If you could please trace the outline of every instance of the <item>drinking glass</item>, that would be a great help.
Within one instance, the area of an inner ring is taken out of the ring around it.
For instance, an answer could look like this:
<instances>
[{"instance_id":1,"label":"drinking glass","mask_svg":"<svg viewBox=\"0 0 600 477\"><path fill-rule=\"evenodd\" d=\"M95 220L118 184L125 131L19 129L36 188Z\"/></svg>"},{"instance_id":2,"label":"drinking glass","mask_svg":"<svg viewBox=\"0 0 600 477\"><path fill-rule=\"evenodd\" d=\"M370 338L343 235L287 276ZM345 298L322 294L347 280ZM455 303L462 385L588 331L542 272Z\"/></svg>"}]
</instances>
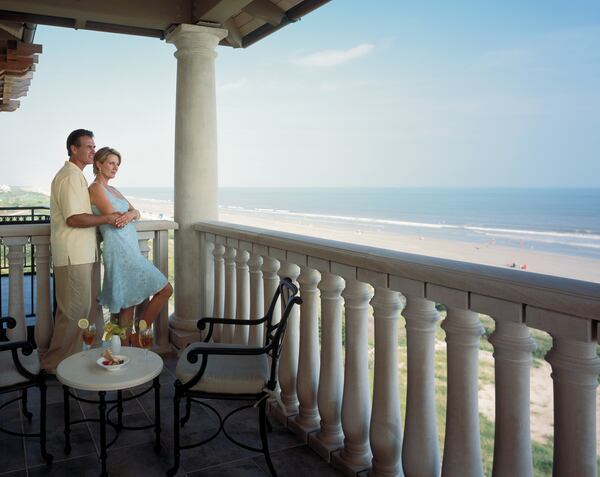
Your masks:
<instances>
[{"instance_id":1,"label":"drinking glass","mask_svg":"<svg viewBox=\"0 0 600 477\"><path fill-rule=\"evenodd\" d=\"M152 348L153 344L153 325L151 324L144 330L139 332L139 339L140 345L144 350L144 359L146 362L148 354L148 349Z\"/></svg>"},{"instance_id":2,"label":"drinking glass","mask_svg":"<svg viewBox=\"0 0 600 477\"><path fill-rule=\"evenodd\" d=\"M90 349L96 335L96 328L95 324L89 324L88 327L83 330L83 332L82 336L84 344L83 345L83 350L85 351Z\"/></svg>"}]
</instances>

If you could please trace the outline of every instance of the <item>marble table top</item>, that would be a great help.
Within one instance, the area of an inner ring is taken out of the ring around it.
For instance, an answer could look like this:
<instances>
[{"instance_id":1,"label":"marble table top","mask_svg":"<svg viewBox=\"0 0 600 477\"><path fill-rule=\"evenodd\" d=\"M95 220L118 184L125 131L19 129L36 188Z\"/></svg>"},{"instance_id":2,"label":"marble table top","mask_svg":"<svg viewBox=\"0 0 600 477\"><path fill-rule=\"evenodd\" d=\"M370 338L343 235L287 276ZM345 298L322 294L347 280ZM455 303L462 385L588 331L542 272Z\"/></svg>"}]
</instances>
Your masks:
<instances>
[{"instance_id":1,"label":"marble table top","mask_svg":"<svg viewBox=\"0 0 600 477\"><path fill-rule=\"evenodd\" d=\"M131 360L120 369L111 371L99 366L96 362L104 350L103 348L97 348L77 353L65 359L58 365L56 374L57 378L61 383L74 389L92 391L111 391L127 389L149 382L161 373L163 366L163 361L161 357L152 351L148 351L147 360L144 359L144 349L132 347L122 347L120 354L128 356Z\"/></svg>"}]
</instances>

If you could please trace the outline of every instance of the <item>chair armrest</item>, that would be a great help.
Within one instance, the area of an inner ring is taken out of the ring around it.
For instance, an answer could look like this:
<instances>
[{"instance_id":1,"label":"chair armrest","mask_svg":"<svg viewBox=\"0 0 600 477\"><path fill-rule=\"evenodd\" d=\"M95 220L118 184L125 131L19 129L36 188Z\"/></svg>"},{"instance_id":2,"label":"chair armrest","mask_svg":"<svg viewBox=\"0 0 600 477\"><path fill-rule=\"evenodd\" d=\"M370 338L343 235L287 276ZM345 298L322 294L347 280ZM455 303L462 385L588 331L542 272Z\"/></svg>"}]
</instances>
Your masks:
<instances>
[{"instance_id":1,"label":"chair armrest","mask_svg":"<svg viewBox=\"0 0 600 477\"><path fill-rule=\"evenodd\" d=\"M214 325L215 324L252 325L257 325L266 322L266 317L258 319L253 319L243 320L220 318L203 318L197 321L197 326L200 331L205 330L205 325L208 324Z\"/></svg>"},{"instance_id":2,"label":"chair armrest","mask_svg":"<svg viewBox=\"0 0 600 477\"><path fill-rule=\"evenodd\" d=\"M0 325L6 323L6 327L9 329L12 329L16 327L16 322L15 318L8 316L0 318Z\"/></svg>"},{"instance_id":3,"label":"chair armrest","mask_svg":"<svg viewBox=\"0 0 600 477\"><path fill-rule=\"evenodd\" d=\"M197 321L197 327L201 332L206 328L206 324L210 325L207 335L204 340L204 342L208 342L212 336L215 323L216 324L245 325L258 325L264 323L267 319L266 315L265 317L258 319L239 320L222 318L203 318Z\"/></svg>"},{"instance_id":4,"label":"chair armrest","mask_svg":"<svg viewBox=\"0 0 600 477\"><path fill-rule=\"evenodd\" d=\"M241 347L237 348L229 347L212 347L208 348L204 347L198 347L190 350L187 355L187 361L193 364L198 361L198 355L206 356L207 355L256 355L265 354L268 350L265 348L257 348Z\"/></svg>"},{"instance_id":5,"label":"chair armrest","mask_svg":"<svg viewBox=\"0 0 600 477\"><path fill-rule=\"evenodd\" d=\"M0 318L0 342L5 342L9 341L6 332L7 329L12 329L16 327L16 321L13 317L7 316L5 317Z\"/></svg>"},{"instance_id":6,"label":"chair armrest","mask_svg":"<svg viewBox=\"0 0 600 477\"><path fill-rule=\"evenodd\" d=\"M32 373L25 368L19 359L18 351L21 350L24 356L29 356L33 351L33 346L28 341L15 341L13 342L6 342L0 343L0 352L10 351L13 359L13 363L19 373L20 374L27 379L32 380L36 380L43 376L43 371L38 375Z\"/></svg>"},{"instance_id":7,"label":"chair armrest","mask_svg":"<svg viewBox=\"0 0 600 477\"><path fill-rule=\"evenodd\" d=\"M4 351L17 350L21 349L24 355L30 355L33 351L33 347L29 342L25 341L9 341L0 343L0 352Z\"/></svg>"}]
</instances>

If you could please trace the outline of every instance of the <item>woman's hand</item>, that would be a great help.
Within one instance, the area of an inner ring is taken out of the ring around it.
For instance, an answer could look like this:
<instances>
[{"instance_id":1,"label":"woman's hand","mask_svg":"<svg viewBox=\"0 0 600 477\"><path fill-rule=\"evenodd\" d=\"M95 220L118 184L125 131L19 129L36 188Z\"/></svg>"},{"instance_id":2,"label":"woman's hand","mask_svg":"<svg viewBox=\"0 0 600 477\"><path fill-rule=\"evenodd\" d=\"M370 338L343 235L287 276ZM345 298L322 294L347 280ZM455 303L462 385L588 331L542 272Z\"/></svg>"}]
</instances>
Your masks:
<instances>
[{"instance_id":1,"label":"woman's hand","mask_svg":"<svg viewBox=\"0 0 600 477\"><path fill-rule=\"evenodd\" d=\"M132 209L122 214L119 221L119 226L122 227L139 218L139 214L136 209Z\"/></svg>"}]
</instances>

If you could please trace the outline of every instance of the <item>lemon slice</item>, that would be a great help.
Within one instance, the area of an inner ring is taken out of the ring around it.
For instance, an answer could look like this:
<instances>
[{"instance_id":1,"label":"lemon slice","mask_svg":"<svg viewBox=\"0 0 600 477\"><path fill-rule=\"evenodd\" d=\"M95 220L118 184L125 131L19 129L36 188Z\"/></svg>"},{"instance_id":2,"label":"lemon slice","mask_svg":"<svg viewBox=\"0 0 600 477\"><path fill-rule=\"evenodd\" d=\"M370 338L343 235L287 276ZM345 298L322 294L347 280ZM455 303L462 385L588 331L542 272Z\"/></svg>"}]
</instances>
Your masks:
<instances>
[{"instance_id":1,"label":"lemon slice","mask_svg":"<svg viewBox=\"0 0 600 477\"><path fill-rule=\"evenodd\" d=\"M89 323L88 319L84 318L81 318L78 322L78 327L81 329L86 329L89 327Z\"/></svg>"},{"instance_id":2,"label":"lemon slice","mask_svg":"<svg viewBox=\"0 0 600 477\"><path fill-rule=\"evenodd\" d=\"M146 321L144 320L140 320L138 324L138 328L140 332L141 332L145 331L148 327Z\"/></svg>"}]
</instances>

